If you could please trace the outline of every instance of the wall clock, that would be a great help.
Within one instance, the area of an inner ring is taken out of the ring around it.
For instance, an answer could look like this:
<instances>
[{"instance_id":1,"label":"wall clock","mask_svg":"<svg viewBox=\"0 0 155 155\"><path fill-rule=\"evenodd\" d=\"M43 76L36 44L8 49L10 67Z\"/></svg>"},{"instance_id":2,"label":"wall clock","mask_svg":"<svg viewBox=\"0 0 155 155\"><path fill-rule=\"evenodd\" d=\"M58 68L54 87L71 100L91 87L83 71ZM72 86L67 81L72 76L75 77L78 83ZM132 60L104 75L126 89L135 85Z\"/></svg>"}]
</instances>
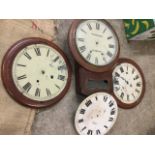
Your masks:
<instances>
[{"instance_id":1,"label":"wall clock","mask_svg":"<svg viewBox=\"0 0 155 155\"><path fill-rule=\"evenodd\" d=\"M16 43L9 48L3 60L2 65L2 77L3 83L8 93L17 101L22 104L27 106L40 108L45 107L52 105L60 100L66 93L69 88L71 81L71 67L69 62L63 51L57 46L53 43L47 40L39 38L28 38L21 40Z\"/></svg>"},{"instance_id":2,"label":"wall clock","mask_svg":"<svg viewBox=\"0 0 155 155\"><path fill-rule=\"evenodd\" d=\"M118 105L123 108L132 108L139 104L142 99L144 95L145 89L145 82L143 74L141 68L133 61L129 59L124 58L120 58L122 59L119 59L113 70L112 74L113 80L113 90L114 94L118 101Z\"/></svg>"},{"instance_id":3,"label":"wall clock","mask_svg":"<svg viewBox=\"0 0 155 155\"><path fill-rule=\"evenodd\" d=\"M68 38L70 50L72 54L75 59L82 67L93 72L103 72L107 70L112 67L117 60L119 55L119 43L118 38L115 32L109 23L104 20L74 20L69 31L69 35Z\"/></svg>"},{"instance_id":4,"label":"wall clock","mask_svg":"<svg viewBox=\"0 0 155 155\"><path fill-rule=\"evenodd\" d=\"M85 99L82 102L78 108L75 117L75 126L77 133L83 135L101 135L105 134L112 128L115 123L117 116L118 110L116 101L113 96L108 93L104 92L98 92L89 96Z\"/></svg>"}]
</instances>

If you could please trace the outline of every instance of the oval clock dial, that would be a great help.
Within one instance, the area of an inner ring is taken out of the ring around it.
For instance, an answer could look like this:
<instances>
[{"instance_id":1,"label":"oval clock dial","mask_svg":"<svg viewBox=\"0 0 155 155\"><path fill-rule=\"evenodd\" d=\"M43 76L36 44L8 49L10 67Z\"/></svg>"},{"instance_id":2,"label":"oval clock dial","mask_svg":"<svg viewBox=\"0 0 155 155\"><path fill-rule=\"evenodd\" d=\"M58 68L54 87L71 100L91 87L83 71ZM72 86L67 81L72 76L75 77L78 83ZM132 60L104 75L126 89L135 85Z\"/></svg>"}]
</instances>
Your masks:
<instances>
[{"instance_id":1,"label":"oval clock dial","mask_svg":"<svg viewBox=\"0 0 155 155\"><path fill-rule=\"evenodd\" d=\"M115 35L108 25L103 22L99 20L86 20L79 24L76 31L76 44L79 52L82 57L83 58L89 63L98 66L104 66L110 63L111 62L116 58L118 49L117 40L116 36Z\"/></svg>"},{"instance_id":2,"label":"oval clock dial","mask_svg":"<svg viewBox=\"0 0 155 155\"><path fill-rule=\"evenodd\" d=\"M109 23L104 20L75 20L73 23L69 32L69 44L72 54L77 62L83 67L88 70L96 72L102 72L107 70L114 65L114 62L118 59L119 53L119 43L118 38L115 32Z\"/></svg>"},{"instance_id":3,"label":"oval clock dial","mask_svg":"<svg viewBox=\"0 0 155 155\"><path fill-rule=\"evenodd\" d=\"M8 52L8 54L11 50L14 54L10 57L11 61L10 68L12 69L8 71L5 66L3 71L5 75L8 72L9 76L11 83L7 84L5 80L4 81L5 86L6 86L8 91L10 92L12 88L7 87L15 87L15 91L17 91L20 95L24 96L23 100L20 99L22 103L27 104L25 102L25 97L29 101L30 106L43 107L49 105L54 103L52 102L57 102L66 92L69 86L70 82L70 66L68 61L62 52L57 46L50 42L46 40L38 38L31 38L23 40L15 45L16 49L11 48ZM7 63L9 54L3 59L5 64ZM18 94L11 92L15 95L14 97L19 99Z\"/></svg>"},{"instance_id":4,"label":"oval clock dial","mask_svg":"<svg viewBox=\"0 0 155 155\"><path fill-rule=\"evenodd\" d=\"M130 107L134 107L141 98L143 94L144 88L144 79L142 73L137 65L134 65L133 62L127 60L126 62L124 61L118 64L114 69L112 74L113 78L113 88L114 94L117 98L123 105L123 106Z\"/></svg>"},{"instance_id":5,"label":"oval clock dial","mask_svg":"<svg viewBox=\"0 0 155 155\"><path fill-rule=\"evenodd\" d=\"M78 133L82 135L103 135L107 133L113 126L116 120L118 111L117 105L116 101L113 96L107 93L103 92L99 92L89 96L84 100L82 102L77 110L75 117L75 127Z\"/></svg>"}]
</instances>

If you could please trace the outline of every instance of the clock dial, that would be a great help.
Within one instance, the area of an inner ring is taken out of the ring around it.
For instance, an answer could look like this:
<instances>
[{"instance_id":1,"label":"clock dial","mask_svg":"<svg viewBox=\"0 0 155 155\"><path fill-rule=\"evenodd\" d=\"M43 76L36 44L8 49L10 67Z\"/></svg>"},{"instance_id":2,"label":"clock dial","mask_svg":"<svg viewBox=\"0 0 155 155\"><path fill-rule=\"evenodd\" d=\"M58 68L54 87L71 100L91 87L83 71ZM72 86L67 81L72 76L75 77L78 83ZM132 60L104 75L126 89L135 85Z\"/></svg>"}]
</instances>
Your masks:
<instances>
[{"instance_id":1,"label":"clock dial","mask_svg":"<svg viewBox=\"0 0 155 155\"><path fill-rule=\"evenodd\" d=\"M16 86L21 93L25 96L31 99L39 101L44 101L49 100L55 97L62 92L67 82L68 74L67 67L65 62L62 56L53 48L49 46L42 44L35 44L27 46L18 53L13 63L13 67L12 72L13 80Z\"/></svg>"},{"instance_id":2,"label":"clock dial","mask_svg":"<svg viewBox=\"0 0 155 155\"><path fill-rule=\"evenodd\" d=\"M82 102L77 110L75 117L75 126L78 133L82 135L101 135L105 134L111 129L115 122L117 117L117 114L118 110L116 101L113 96L107 93L103 92L99 92L89 96L84 100Z\"/></svg>"},{"instance_id":3,"label":"clock dial","mask_svg":"<svg viewBox=\"0 0 155 155\"><path fill-rule=\"evenodd\" d=\"M3 81L4 85L8 91L16 100L25 105L28 105L34 107L45 107L49 105L53 104L57 102L64 96L68 89L70 84L71 78L71 69L68 60L62 51L54 44L44 39L38 38L28 38L20 41L10 48L4 58L2 67L3 69Z\"/></svg>"},{"instance_id":4,"label":"clock dial","mask_svg":"<svg viewBox=\"0 0 155 155\"><path fill-rule=\"evenodd\" d=\"M133 104L133 103L137 104L136 102L139 100L143 93L144 87L144 82L143 77L141 71L132 63L127 61L125 62L126 61L119 63L114 69L112 74L113 78L113 90L115 95L118 99L120 101L126 105L129 106Z\"/></svg>"},{"instance_id":5,"label":"clock dial","mask_svg":"<svg viewBox=\"0 0 155 155\"><path fill-rule=\"evenodd\" d=\"M110 63L116 58L118 50L118 43L117 38L115 34L111 28L103 21L99 20L85 20L78 25L76 32L76 45L79 53L85 61L93 65L98 66L104 66Z\"/></svg>"}]
</instances>

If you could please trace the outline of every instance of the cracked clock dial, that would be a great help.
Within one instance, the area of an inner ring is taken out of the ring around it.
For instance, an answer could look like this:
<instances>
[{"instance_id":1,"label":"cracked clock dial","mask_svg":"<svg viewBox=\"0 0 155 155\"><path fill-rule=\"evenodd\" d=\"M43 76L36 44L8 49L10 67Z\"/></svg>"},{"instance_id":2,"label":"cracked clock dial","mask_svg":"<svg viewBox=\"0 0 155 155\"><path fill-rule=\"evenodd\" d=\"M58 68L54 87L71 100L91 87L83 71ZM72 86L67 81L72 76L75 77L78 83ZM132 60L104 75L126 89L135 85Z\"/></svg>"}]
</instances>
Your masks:
<instances>
[{"instance_id":1,"label":"cracked clock dial","mask_svg":"<svg viewBox=\"0 0 155 155\"><path fill-rule=\"evenodd\" d=\"M47 41L47 42L43 39L30 39L31 42L27 45L27 42L29 42L29 38L28 40L23 40L26 41L25 45L21 48L19 44L19 49L15 50L12 51L16 54L12 58L11 69L9 72L11 78L12 76L12 82L14 86L20 94L33 103L34 101L34 105L32 103L32 106L36 106L42 107L50 104L50 102L55 102L63 96L66 92L68 88L68 86L70 82L70 66L67 59L66 58L59 48L55 45Z\"/></svg>"},{"instance_id":2,"label":"cracked clock dial","mask_svg":"<svg viewBox=\"0 0 155 155\"><path fill-rule=\"evenodd\" d=\"M76 24L75 23L76 27L74 32L70 31L70 45L73 55L80 65L89 70L97 72L101 72L100 70L104 71L103 70L104 67L113 64L114 61L118 58L119 52L119 44L118 39L116 34L112 28L106 21L102 20L80 20L78 24ZM73 38L75 41L75 45L72 46L72 42ZM103 68L99 70L92 67L101 68ZM72 35L75 33L75 34L74 38ZM73 26L74 27L74 23Z\"/></svg>"},{"instance_id":3,"label":"cracked clock dial","mask_svg":"<svg viewBox=\"0 0 155 155\"><path fill-rule=\"evenodd\" d=\"M142 96L143 95L144 87L144 79L142 73L137 65L135 66L136 65L132 63L127 61L125 62L126 61L119 63L114 69L112 74L113 78L113 88L114 94L117 98L123 105L123 106L130 107L134 107Z\"/></svg>"},{"instance_id":4,"label":"cracked clock dial","mask_svg":"<svg viewBox=\"0 0 155 155\"><path fill-rule=\"evenodd\" d=\"M113 96L107 93L103 92L99 92L89 96L84 100L82 102L78 108L75 117L75 127L78 133L82 135L103 135L107 133L113 126L115 123L117 116L118 110L116 101Z\"/></svg>"}]
</instances>

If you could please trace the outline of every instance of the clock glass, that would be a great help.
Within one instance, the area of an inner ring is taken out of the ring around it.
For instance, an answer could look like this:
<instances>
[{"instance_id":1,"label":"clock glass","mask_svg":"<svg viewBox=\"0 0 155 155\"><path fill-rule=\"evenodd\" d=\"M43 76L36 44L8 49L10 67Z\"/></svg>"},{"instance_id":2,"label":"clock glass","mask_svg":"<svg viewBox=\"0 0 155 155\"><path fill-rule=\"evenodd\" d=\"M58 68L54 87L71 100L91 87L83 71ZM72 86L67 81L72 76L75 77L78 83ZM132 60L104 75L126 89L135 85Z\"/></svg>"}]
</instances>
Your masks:
<instances>
[{"instance_id":1,"label":"clock glass","mask_svg":"<svg viewBox=\"0 0 155 155\"><path fill-rule=\"evenodd\" d=\"M136 102L141 96L144 88L143 85L144 81L143 80L142 75L138 68L134 65L130 63L126 62L121 62L123 63L118 64L113 71L112 75L113 77L113 90L116 97L122 102L129 105Z\"/></svg>"},{"instance_id":2,"label":"clock glass","mask_svg":"<svg viewBox=\"0 0 155 155\"><path fill-rule=\"evenodd\" d=\"M75 127L78 133L84 135L102 135L107 133L113 126L116 120L117 116L117 112L118 110L116 101L113 96L107 93L103 92L97 92L99 93L95 93L89 96L84 100L82 102L77 110L75 117Z\"/></svg>"},{"instance_id":3,"label":"clock glass","mask_svg":"<svg viewBox=\"0 0 155 155\"><path fill-rule=\"evenodd\" d=\"M83 20L78 26L76 32L76 45L79 53L85 61L93 65L98 66L104 66L112 62L117 57L118 51L118 41L116 35L112 29L105 21L101 20Z\"/></svg>"},{"instance_id":4,"label":"clock glass","mask_svg":"<svg viewBox=\"0 0 155 155\"><path fill-rule=\"evenodd\" d=\"M53 48L49 46L42 44L34 44L36 45L31 45L27 46L18 53L15 59L14 59L12 72L13 80L16 86L21 93L25 96L31 99L39 101L44 101L49 100L55 97L62 92L67 82L68 75L67 68L66 64L62 56Z\"/></svg>"}]
</instances>

